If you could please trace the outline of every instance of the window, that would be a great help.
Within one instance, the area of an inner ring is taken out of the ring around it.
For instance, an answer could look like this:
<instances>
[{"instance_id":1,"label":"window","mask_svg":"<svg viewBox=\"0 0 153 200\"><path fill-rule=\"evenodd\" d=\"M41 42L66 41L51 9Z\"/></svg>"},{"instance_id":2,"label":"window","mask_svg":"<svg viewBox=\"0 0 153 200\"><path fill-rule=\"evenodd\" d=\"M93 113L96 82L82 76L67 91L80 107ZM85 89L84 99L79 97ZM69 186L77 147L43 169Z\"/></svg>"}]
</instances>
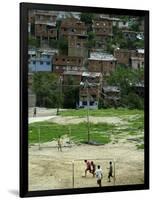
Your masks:
<instances>
[{"instance_id":1,"label":"window","mask_svg":"<svg viewBox=\"0 0 153 200\"><path fill-rule=\"evenodd\" d=\"M140 69L140 63L138 63L138 69Z\"/></svg>"},{"instance_id":2,"label":"window","mask_svg":"<svg viewBox=\"0 0 153 200\"><path fill-rule=\"evenodd\" d=\"M40 61L40 65L43 65L43 61Z\"/></svg>"},{"instance_id":3,"label":"window","mask_svg":"<svg viewBox=\"0 0 153 200\"><path fill-rule=\"evenodd\" d=\"M77 48L81 47L80 46L80 43L77 43Z\"/></svg>"},{"instance_id":4,"label":"window","mask_svg":"<svg viewBox=\"0 0 153 200\"><path fill-rule=\"evenodd\" d=\"M33 61L33 64L36 64L36 61Z\"/></svg>"},{"instance_id":5,"label":"window","mask_svg":"<svg viewBox=\"0 0 153 200\"><path fill-rule=\"evenodd\" d=\"M94 101L90 101L90 106L93 106L94 105Z\"/></svg>"},{"instance_id":6,"label":"window","mask_svg":"<svg viewBox=\"0 0 153 200\"><path fill-rule=\"evenodd\" d=\"M50 65L50 62L48 61L45 63L48 65Z\"/></svg>"},{"instance_id":7,"label":"window","mask_svg":"<svg viewBox=\"0 0 153 200\"><path fill-rule=\"evenodd\" d=\"M63 61L65 61L64 57L62 60Z\"/></svg>"},{"instance_id":8,"label":"window","mask_svg":"<svg viewBox=\"0 0 153 200\"><path fill-rule=\"evenodd\" d=\"M95 100L96 96L97 95L92 95L92 99L93 97Z\"/></svg>"},{"instance_id":9,"label":"window","mask_svg":"<svg viewBox=\"0 0 153 200\"><path fill-rule=\"evenodd\" d=\"M83 105L87 105L87 101L83 101L83 103L82 101Z\"/></svg>"}]
</instances>

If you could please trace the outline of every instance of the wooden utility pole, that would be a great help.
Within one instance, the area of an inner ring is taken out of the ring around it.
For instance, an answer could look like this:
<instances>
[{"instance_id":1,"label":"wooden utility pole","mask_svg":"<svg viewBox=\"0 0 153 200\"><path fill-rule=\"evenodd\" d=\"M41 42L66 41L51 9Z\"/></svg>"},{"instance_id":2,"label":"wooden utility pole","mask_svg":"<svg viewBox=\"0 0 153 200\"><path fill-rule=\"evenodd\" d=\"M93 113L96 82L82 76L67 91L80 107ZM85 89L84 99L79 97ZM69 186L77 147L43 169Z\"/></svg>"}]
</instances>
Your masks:
<instances>
[{"instance_id":1,"label":"wooden utility pole","mask_svg":"<svg viewBox=\"0 0 153 200\"><path fill-rule=\"evenodd\" d=\"M62 96L62 78L60 75L59 79L58 84L59 95L57 109L57 115L59 115L59 108L61 104Z\"/></svg>"},{"instance_id":2,"label":"wooden utility pole","mask_svg":"<svg viewBox=\"0 0 153 200\"><path fill-rule=\"evenodd\" d=\"M85 84L87 91L87 120L88 134L88 144L90 141L90 131L89 118L89 85L87 79Z\"/></svg>"}]
</instances>

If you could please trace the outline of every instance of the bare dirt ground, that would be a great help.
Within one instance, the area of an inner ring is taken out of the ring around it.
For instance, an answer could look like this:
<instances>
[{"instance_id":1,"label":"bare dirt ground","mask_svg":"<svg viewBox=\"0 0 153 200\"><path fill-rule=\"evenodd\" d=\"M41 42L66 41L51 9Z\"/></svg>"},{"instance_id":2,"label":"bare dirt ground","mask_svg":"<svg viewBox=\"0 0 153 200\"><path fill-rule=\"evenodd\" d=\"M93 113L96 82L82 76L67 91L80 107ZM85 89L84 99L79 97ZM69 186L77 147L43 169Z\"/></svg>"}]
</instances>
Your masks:
<instances>
[{"instance_id":1,"label":"bare dirt ground","mask_svg":"<svg viewBox=\"0 0 153 200\"><path fill-rule=\"evenodd\" d=\"M57 113L57 109L53 108L49 109L50 108L38 107L36 109L36 117L40 117L51 116L55 116ZM28 111L28 114L30 118L33 117L34 107L30 107ZM65 109L60 109L60 111L63 111L67 109Z\"/></svg>"},{"instance_id":2,"label":"bare dirt ground","mask_svg":"<svg viewBox=\"0 0 153 200\"><path fill-rule=\"evenodd\" d=\"M56 141L45 143L41 145L41 150L38 149L38 144L33 145L29 149L29 191L39 190L58 189L66 188L93 187L97 187L96 178L93 178L91 174L88 174L86 178L83 178L85 168L84 159L95 160L96 165L100 164L103 170L103 186L123 185L136 184L142 184L144 181L144 149L137 149L134 141L128 141L124 139L119 140L118 143L111 143L104 145L99 146L89 145L82 144L82 145L71 144L70 146L68 143L69 140L66 136L63 140L63 146L62 152L58 152L57 147L56 149L57 143ZM61 124L74 123L79 123L86 119L74 117L63 117L59 116L49 120ZM123 121L119 118L115 117L90 117L90 121L97 123L99 122L116 123L126 123ZM110 159L113 163L113 166L115 174L115 178L109 184L108 179L108 168ZM73 177L73 160L74 162L74 180Z\"/></svg>"},{"instance_id":3,"label":"bare dirt ground","mask_svg":"<svg viewBox=\"0 0 153 200\"><path fill-rule=\"evenodd\" d=\"M61 124L77 124L83 122L87 122L87 118L85 117L81 117L65 116L67 117L59 116L55 116L55 117L49 120L48 121ZM104 123L119 124L126 124L124 123L126 122L121 119L117 117L94 117L90 116L89 118L90 122L95 123Z\"/></svg>"}]
</instances>

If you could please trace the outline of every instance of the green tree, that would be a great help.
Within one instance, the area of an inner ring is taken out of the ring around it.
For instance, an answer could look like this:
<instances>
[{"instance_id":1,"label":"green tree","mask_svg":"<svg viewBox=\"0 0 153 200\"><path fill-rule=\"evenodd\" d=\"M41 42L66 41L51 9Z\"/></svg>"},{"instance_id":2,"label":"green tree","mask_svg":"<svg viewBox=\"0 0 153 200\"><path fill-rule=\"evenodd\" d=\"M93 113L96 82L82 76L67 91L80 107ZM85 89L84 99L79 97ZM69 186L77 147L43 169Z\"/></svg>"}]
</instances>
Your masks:
<instances>
[{"instance_id":1,"label":"green tree","mask_svg":"<svg viewBox=\"0 0 153 200\"><path fill-rule=\"evenodd\" d=\"M92 21L94 17L94 14L92 13L81 13L80 16L81 21L84 22L86 23L84 24L92 24Z\"/></svg>"},{"instance_id":2,"label":"green tree","mask_svg":"<svg viewBox=\"0 0 153 200\"><path fill-rule=\"evenodd\" d=\"M29 47L34 47L36 48L40 47L40 40L36 38L33 36L29 36L28 43Z\"/></svg>"},{"instance_id":3,"label":"green tree","mask_svg":"<svg viewBox=\"0 0 153 200\"><path fill-rule=\"evenodd\" d=\"M48 72L38 72L33 75L33 83L32 87L34 92L35 93L37 98L37 103L36 101L37 106L50 107L58 107L59 104L61 100L59 97L59 93L58 82L59 78L55 74Z\"/></svg>"},{"instance_id":4,"label":"green tree","mask_svg":"<svg viewBox=\"0 0 153 200\"><path fill-rule=\"evenodd\" d=\"M121 94L121 105L124 106L132 108L139 108L137 109L143 108L143 101L144 101L143 97L138 96L134 88L135 85L143 81L144 73L144 69L142 68L138 70L131 69L124 66L121 66L119 64L115 72L109 77L107 81L109 85L116 86L117 86L120 88Z\"/></svg>"},{"instance_id":5,"label":"green tree","mask_svg":"<svg viewBox=\"0 0 153 200\"><path fill-rule=\"evenodd\" d=\"M57 38L59 39L60 30L61 22L62 22L61 19L58 19L56 22L57 34Z\"/></svg>"},{"instance_id":6,"label":"green tree","mask_svg":"<svg viewBox=\"0 0 153 200\"><path fill-rule=\"evenodd\" d=\"M63 88L65 89L63 89L64 91L64 105L63 103L64 108L76 108L76 103L78 103L79 99L79 85L77 88L75 81L74 82L73 77L69 77L67 82L67 86ZM72 86L76 85L75 86L75 87Z\"/></svg>"},{"instance_id":7,"label":"green tree","mask_svg":"<svg viewBox=\"0 0 153 200\"><path fill-rule=\"evenodd\" d=\"M91 31L89 32L88 33L88 41L86 43L86 48L89 50L95 47L96 43L95 37L95 33Z\"/></svg>"},{"instance_id":8,"label":"green tree","mask_svg":"<svg viewBox=\"0 0 153 200\"><path fill-rule=\"evenodd\" d=\"M52 39L49 40L49 46L52 48L56 48L54 49L58 48L58 40Z\"/></svg>"},{"instance_id":9,"label":"green tree","mask_svg":"<svg viewBox=\"0 0 153 200\"><path fill-rule=\"evenodd\" d=\"M58 47L60 54L67 55L68 55L68 40L65 38L61 37L58 41Z\"/></svg>"}]
</instances>

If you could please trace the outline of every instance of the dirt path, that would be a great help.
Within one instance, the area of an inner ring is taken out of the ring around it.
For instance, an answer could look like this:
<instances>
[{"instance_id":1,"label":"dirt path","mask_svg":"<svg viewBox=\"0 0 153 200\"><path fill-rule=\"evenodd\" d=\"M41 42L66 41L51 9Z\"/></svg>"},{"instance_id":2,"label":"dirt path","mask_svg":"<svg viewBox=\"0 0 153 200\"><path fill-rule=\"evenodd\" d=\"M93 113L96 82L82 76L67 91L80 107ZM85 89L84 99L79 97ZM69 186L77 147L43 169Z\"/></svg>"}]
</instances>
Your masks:
<instances>
[{"instance_id":1,"label":"dirt path","mask_svg":"<svg viewBox=\"0 0 153 200\"><path fill-rule=\"evenodd\" d=\"M74 165L74 187L96 187L96 179L91 176L93 175L88 174L87 178L83 178L85 165L84 164L84 159L88 159L92 160L98 158L103 160L95 160L95 163L101 165L103 170L104 175L103 182L103 186L114 185L114 179L111 183L107 182L108 171L107 167L110 160L115 161L115 176L116 180L115 183L116 185L135 184L143 183L144 179L144 167L143 169L144 161L144 154L143 150L137 150L134 144L129 142L127 143L109 144L102 146L80 145L79 146L75 145L70 148L63 148L63 152L58 152L57 148L50 148L55 144L46 145L46 147L49 146L49 148L43 148L39 151L37 145L30 148L29 151L29 190L43 190L47 189L68 188L73 188L72 173L72 162L75 158ZM77 161L77 159L81 159L81 161Z\"/></svg>"},{"instance_id":2,"label":"dirt path","mask_svg":"<svg viewBox=\"0 0 153 200\"><path fill-rule=\"evenodd\" d=\"M60 124L77 124L83 122L87 122L87 118L85 117L75 117L67 116L69 117L63 116L56 116L53 118L48 120L48 121ZM90 122L95 123L104 123L119 124L125 124L126 122L118 117L96 117L90 116L89 119Z\"/></svg>"},{"instance_id":3,"label":"dirt path","mask_svg":"<svg viewBox=\"0 0 153 200\"><path fill-rule=\"evenodd\" d=\"M94 160L97 165L101 165L103 170L103 186L123 185L136 184L142 184L144 181L144 149L137 149L135 141L130 141L125 137L121 139L118 139L117 143L112 142L108 144L99 146L87 145L77 145L73 143L71 146L68 143L69 139L65 137L63 145L68 147L63 147L63 151L59 153L56 146L58 142L54 141L42 144L41 145L41 150L38 149L38 144L33 145L29 149L29 191L37 190L58 189L66 188L93 187L97 187L96 180L91 174L88 174L87 178L83 178L85 166L84 159ZM94 117L90 116L90 121L93 123L97 123L102 122L126 126L128 122L125 118L123 119L116 117ZM86 121L86 118L82 117L70 117L56 116L53 118L47 121L63 124L77 124ZM115 178L109 184L108 179L108 165L110 160L113 161L113 166L115 174ZM73 162L74 160L74 183L73 180Z\"/></svg>"}]
</instances>

